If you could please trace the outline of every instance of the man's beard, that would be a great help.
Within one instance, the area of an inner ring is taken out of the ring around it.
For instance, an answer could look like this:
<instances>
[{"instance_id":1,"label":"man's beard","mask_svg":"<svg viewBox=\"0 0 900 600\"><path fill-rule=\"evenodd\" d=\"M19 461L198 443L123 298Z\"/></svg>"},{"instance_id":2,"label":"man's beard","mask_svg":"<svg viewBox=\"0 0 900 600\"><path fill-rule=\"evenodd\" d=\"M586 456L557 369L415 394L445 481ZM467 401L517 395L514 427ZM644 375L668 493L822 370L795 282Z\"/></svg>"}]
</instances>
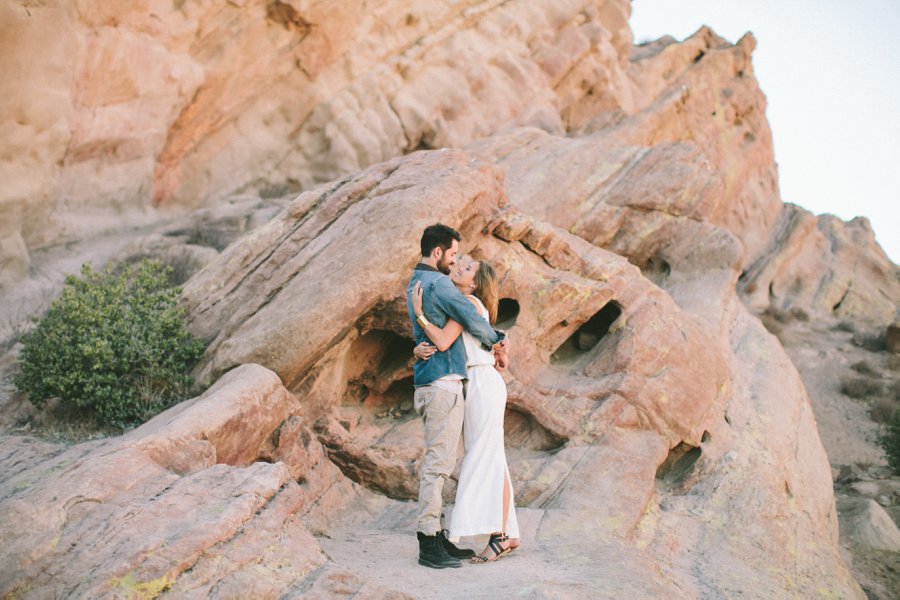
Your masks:
<instances>
[{"instance_id":1,"label":"man's beard","mask_svg":"<svg viewBox=\"0 0 900 600\"><path fill-rule=\"evenodd\" d=\"M451 265L450 260L448 260L445 253L437 263L437 269L446 275L449 275L451 270Z\"/></svg>"}]
</instances>

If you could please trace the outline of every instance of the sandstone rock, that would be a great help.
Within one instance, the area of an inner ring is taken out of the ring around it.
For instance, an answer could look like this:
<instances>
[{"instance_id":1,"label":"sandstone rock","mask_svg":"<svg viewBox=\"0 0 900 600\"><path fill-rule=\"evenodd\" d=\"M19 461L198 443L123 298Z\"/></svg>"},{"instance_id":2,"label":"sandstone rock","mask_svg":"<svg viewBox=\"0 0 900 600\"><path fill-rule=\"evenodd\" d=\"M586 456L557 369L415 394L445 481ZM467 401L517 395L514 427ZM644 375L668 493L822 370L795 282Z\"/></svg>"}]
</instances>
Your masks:
<instances>
[{"instance_id":1,"label":"sandstone rock","mask_svg":"<svg viewBox=\"0 0 900 600\"><path fill-rule=\"evenodd\" d=\"M52 2L26 8L11 0L3 3L5 73L17 84L4 95L7 113L19 115L3 139L4 207L0 239L25 241L4 246L2 282L21 278L34 248L160 217L149 204L194 207L243 188L297 190L350 173L413 149L462 144L509 124L534 124L562 132L561 115L588 95L584 78L614 89L612 105L631 105L631 83L626 75L631 38L627 23L630 5L623 0L535 6L479 1L421 7L395 0L361 11L352 1L320 6L262 0L206 6L151 1L140 10L117 0L99 7Z\"/></svg>"},{"instance_id":2,"label":"sandstone rock","mask_svg":"<svg viewBox=\"0 0 900 600\"><path fill-rule=\"evenodd\" d=\"M870 549L892 552L900 552L900 531L892 519L878 503L870 499L842 497L839 502L838 508L841 516L841 525L842 535L852 543Z\"/></svg>"},{"instance_id":3,"label":"sandstone rock","mask_svg":"<svg viewBox=\"0 0 900 600\"><path fill-rule=\"evenodd\" d=\"M741 274L740 288L747 303L757 311L769 306L779 309L801 308L807 311L882 327L895 321L900 294L900 281L896 277L896 268L875 241L873 233L866 219L858 218L846 223L828 215L816 217L801 208L789 204L784 206L767 251Z\"/></svg>"},{"instance_id":4,"label":"sandstone rock","mask_svg":"<svg viewBox=\"0 0 900 600\"><path fill-rule=\"evenodd\" d=\"M609 137L625 144L648 146L669 142L689 143L700 148L708 161L707 168L722 179L723 189L708 220L736 235L742 243L745 263L755 259L765 247L781 208L770 130L765 117L766 101L753 75L751 55L756 43L750 33L731 45L704 26L682 43L657 47L657 52L638 53L629 72L643 98L639 109L623 120L619 114L614 120L602 113L584 127L584 132L607 131Z\"/></svg>"},{"instance_id":5,"label":"sandstone rock","mask_svg":"<svg viewBox=\"0 0 900 600\"><path fill-rule=\"evenodd\" d=\"M283 388L276 375L256 365L244 365L227 373L211 388L201 396L178 405L153 418L138 429L122 438L123 443L137 447L160 465L177 473L189 472L215 464L243 465L251 463L258 459L263 448L272 432L292 415L299 411L299 402Z\"/></svg>"},{"instance_id":6,"label":"sandstone rock","mask_svg":"<svg viewBox=\"0 0 900 600\"><path fill-rule=\"evenodd\" d=\"M195 374L210 390L122 437L59 449L8 437L0 478L1 594L230 596L291 597L335 595L439 597L448 589L414 564L413 507L421 449L421 421L411 413L411 340L402 286L417 258L419 231L439 219L460 229L469 255L493 262L501 274L502 320L513 338L506 431L511 472L528 545L505 577L477 575L457 589L500 597L511 579L532 595L594 596L598 587L622 597L812 596L863 597L840 557L831 473L804 387L782 346L741 303L735 285L752 310L858 319L860 336L896 320L897 270L878 249L864 220L844 224L781 205L763 94L752 73L752 35L732 45L705 27L680 44L669 38L633 49L625 0L537 3L478 1L415 4L391 0L359 10L355 4L257 0L208 5L150 0L138 7L116 0L102 4L4 3L0 62L17 86L2 98L10 118L0 151L0 172L11 174L0 196L0 285L9 285L55 245L102 230L169 221L128 245L119 239L93 254L128 260L153 254L184 265L190 329L211 343ZM3 299L31 306L30 279ZM188 218L175 213L203 206Z\"/></svg>"},{"instance_id":7,"label":"sandstone rock","mask_svg":"<svg viewBox=\"0 0 900 600\"><path fill-rule=\"evenodd\" d=\"M185 286L185 300L194 333L212 341L198 375L207 382L237 364L258 361L277 372L289 389L295 390L316 361L334 361L338 339L325 323L353 323L370 315L393 320L394 331L406 331L406 311L383 311L399 298L397 283L405 278L416 260L417 236L390 238L399 214L412 224L434 222L434 204L439 203L441 211L470 224L461 231L476 233L502 197L502 178L497 170L486 164L471 163L468 154L450 150L433 153L419 153L379 165L341 182L302 194L278 217L227 249L221 258ZM361 286L350 292L341 285L326 284L337 276L347 282L359 281ZM407 365L390 363L384 365L391 373ZM387 385L396 379L389 373L377 379ZM380 240L373 247L361 240ZM328 397L337 398L341 393L333 390ZM373 329L384 330L384 326L368 325Z\"/></svg>"},{"instance_id":8,"label":"sandstone rock","mask_svg":"<svg viewBox=\"0 0 900 600\"><path fill-rule=\"evenodd\" d=\"M215 589L218 593L275 597L300 582L327 561L300 519L327 486L301 488L293 478L311 480L334 477L334 468L322 460L294 463L293 474L285 463L255 462L274 429L287 423L299 406L273 373L255 365L245 365L228 373L202 396L170 409L127 435L67 448L39 446L19 438L5 438L3 448L16 448L2 457L4 477L0 481L0 526L5 543L0 553L0 592L15 595L155 596L165 591L177 597L209 595ZM316 443L309 434L292 442L303 445L307 456L316 456Z\"/></svg>"},{"instance_id":9,"label":"sandstone rock","mask_svg":"<svg viewBox=\"0 0 900 600\"><path fill-rule=\"evenodd\" d=\"M208 378L235 363L256 359L273 368L299 397L331 459L354 481L392 498L413 498L420 450L421 422L395 416L397 406L410 398L408 318L404 308L403 283L416 260L418 234L385 236L402 210L408 231L417 232L435 220L430 207L441 205L442 219L461 228L465 253L493 263L502 275L500 295L519 306L509 331L515 340L508 374L511 468L520 503L545 511L540 542L556 549L576 544L574 531L615 545L638 539L659 565L691 564L690 573L706 573L717 593L730 595L747 585L777 595L789 573L803 590L822 585L844 595L859 593L837 555L837 530L829 468L800 379L778 344L741 305L733 289L740 263L734 236L700 217L691 218L693 240L677 238L664 290L652 283L625 259L522 212L530 206L508 207L499 171L460 151L437 151L397 159L299 197L270 223L235 243L186 287L185 298L196 331L213 341L198 371ZM641 248L636 231L625 227L618 236L624 247ZM577 345L582 333L597 336L598 343L587 351ZM570 219L590 212L591 204L582 203L567 212ZM321 285L338 268L345 286ZM835 575L826 581L814 574L826 563ZM688 543L676 539L686 526L697 533ZM789 528L759 526L761 513L769 523L790 522ZM704 585L689 575L679 575L687 585ZM788 547L802 548L798 555L781 556ZM357 240L378 240L359 249ZM702 247L691 255L689 241Z\"/></svg>"}]
</instances>

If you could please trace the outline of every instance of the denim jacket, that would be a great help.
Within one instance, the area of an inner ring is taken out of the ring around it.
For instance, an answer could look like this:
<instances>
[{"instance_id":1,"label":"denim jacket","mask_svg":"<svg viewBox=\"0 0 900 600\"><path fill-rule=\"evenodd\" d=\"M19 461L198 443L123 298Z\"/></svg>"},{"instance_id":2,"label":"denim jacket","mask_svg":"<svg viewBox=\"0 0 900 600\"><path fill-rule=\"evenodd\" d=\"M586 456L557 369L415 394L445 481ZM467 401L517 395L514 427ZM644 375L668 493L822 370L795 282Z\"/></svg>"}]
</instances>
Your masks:
<instances>
[{"instance_id":1,"label":"denim jacket","mask_svg":"<svg viewBox=\"0 0 900 600\"><path fill-rule=\"evenodd\" d=\"M423 290L423 312L428 321L442 328L450 318L458 322L488 350L494 345L505 338L505 334L492 328L473 305L458 290L447 276L429 265L418 263L407 287L407 306L413 329L413 333L416 344L429 340L426 334L417 322L412 303L412 290L416 282L421 282ZM467 378L466 362L467 358L461 334L445 352L435 352L429 360L416 360L413 367L415 387L426 385L448 374L457 374Z\"/></svg>"}]
</instances>

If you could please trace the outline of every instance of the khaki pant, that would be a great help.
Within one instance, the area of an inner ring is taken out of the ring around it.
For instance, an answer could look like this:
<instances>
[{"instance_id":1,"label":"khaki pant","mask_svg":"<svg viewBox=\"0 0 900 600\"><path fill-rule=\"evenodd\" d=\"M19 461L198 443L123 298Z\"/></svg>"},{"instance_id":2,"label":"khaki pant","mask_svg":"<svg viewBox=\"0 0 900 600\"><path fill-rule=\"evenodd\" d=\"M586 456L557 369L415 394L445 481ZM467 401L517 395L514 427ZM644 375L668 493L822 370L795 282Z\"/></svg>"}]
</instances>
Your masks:
<instances>
[{"instance_id":1,"label":"khaki pant","mask_svg":"<svg viewBox=\"0 0 900 600\"><path fill-rule=\"evenodd\" d=\"M424 418L424 430L425 452L419 489L417 530L427 535L432 535L441 530L442 492L445 482L451 474L455 466L464 417L464 396L461 384L459 392L455 393L433 386L423 386L415 389L414 402L415 410Z\"/></svg>"}]
</instances>

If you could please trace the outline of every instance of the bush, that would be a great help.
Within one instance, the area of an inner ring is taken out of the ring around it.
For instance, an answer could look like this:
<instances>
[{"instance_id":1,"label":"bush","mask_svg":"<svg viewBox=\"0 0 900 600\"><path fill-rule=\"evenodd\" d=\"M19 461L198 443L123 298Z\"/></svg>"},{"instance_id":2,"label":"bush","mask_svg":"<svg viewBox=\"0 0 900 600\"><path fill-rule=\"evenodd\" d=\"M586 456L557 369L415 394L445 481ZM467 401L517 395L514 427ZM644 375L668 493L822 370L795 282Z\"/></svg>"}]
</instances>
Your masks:
<instances>
[{"instance_id":1,"label":"bush","mask_svg":"<svg viewBox=\"0 0 900 600\"><path fill-rule=\"evenodd\" d=\"M874 368L866 361L859 361L851 366L850 368L860 374L865 376L876 377L880 376L879 372Z\"/></svg>"},{"instance_id":2,"label":"bush","mask_svg":"<svg viewBox=\"0 0 900 600\"><path fill-rule=\"evenodd\" d=\"M886 336L884 332L865 332L857 331L851 339L851 343L856 346L872 352L883 352L887 350L886 341Z\"/></svg>"},{"instance_id":3,"label":"bush","mask_svg":"<svg viewBox=\"0 0 900 600\"><path fill-rule=\"evenodd\" d=\"M887 368L892 371L900 371L900 355L896 354L889 354L887 361Z\"/></svg>"},{"instance_id":4,"label":"bush","mask_svg":"<svg viewBox=\"0 0 900 600\"><path fill-rule=\"evenodd\" d=\"M845 320L841 320L833 329L846 332L852 333L856 333L856 328L855 324L851 321Z\"/></svg>"},{"instance_id":5,"label":"bush","mask_svg":"<svg viewBox=\"0 0 900 600\"><path fill-rule=\"evenodd\" d=\"M94 272L88 264L82 266L82 277L67 276L61 297L53 303L47 315L37 322L36 328L22 337L21 370L14 380L18 390L30 393L30 400L39 408L50 398L59 397L61 406L79 417L118 427L145 421L153 415L183 399L193 381L187 373L203 352L203 345L184 329L183 310L175 306L180 289L168 285L168 270L157 261L145 261L139 264L127 266L118 274L108 268L102 272Z\"/></svg>"},{"instance_id":6,"label":"bush","mask_svg":"<svg viewBox=\"0 0 900 600\"><path fill-rule=\"evenodd\" d=\"M862 399L880 395L885 391L880 382L863 377L843 377L841 380L841 392L851 398Z\"/></svg>"},{"instance_id":7,"label":"bush","mask_svg":"<svg viewBox=\"0 0 900 600\"><path fill-rule=\"evenodd\" d=\"M879 437L879 445L884 449L888 463L896 473L900 473L900 410L895 410L890 422L884 431Z\"/></svg>"},{"instance_id":8,"label":"bush","mask_svg":"<svg viewBox=\"0 0 900 600\"><path fill-rule=\"evenodd\" d=\"M799 307L795 307L790 310L790 314L798 321L803 322L809 322L810 318L808 313L803 309Z\"/></svg>"},{"instance_id":9,"label":"bush","mask_svg":"<svg viewBox=\"0 0 900 600\"><path fill-rule=\"evenodd\" d=\"M872 405L870 412L871 419L878 423L890 423L897 409L897 403L895 400L887 398L878 398Z\"/></svg>"}]
</instances>

